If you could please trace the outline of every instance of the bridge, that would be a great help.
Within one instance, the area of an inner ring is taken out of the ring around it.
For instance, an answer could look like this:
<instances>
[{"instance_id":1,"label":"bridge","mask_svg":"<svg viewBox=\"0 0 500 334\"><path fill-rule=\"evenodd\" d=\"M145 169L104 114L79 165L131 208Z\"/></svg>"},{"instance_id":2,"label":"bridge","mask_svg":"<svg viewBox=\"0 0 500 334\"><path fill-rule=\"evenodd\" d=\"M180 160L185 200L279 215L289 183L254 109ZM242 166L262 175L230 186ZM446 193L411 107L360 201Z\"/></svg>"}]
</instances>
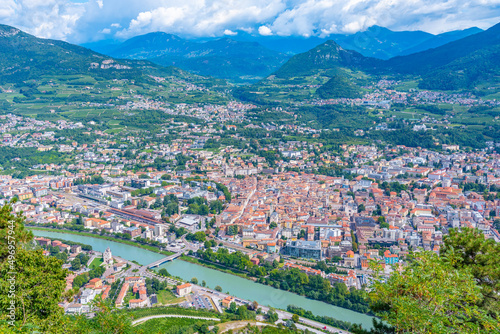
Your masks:
<instances>
[{"instance_id":1,"label":"bridge","mask_svg":"<svg viewBox=\"0 0 500 334\"><path fill-rule=\"evenodd\" d=\"M160 266L160 265L173 260L183 255L185 251L181 251L181 252L176 253L167 257L161 259L150 264L145 267L149 268L152 268Z\"/></svg>"}]
</instances>

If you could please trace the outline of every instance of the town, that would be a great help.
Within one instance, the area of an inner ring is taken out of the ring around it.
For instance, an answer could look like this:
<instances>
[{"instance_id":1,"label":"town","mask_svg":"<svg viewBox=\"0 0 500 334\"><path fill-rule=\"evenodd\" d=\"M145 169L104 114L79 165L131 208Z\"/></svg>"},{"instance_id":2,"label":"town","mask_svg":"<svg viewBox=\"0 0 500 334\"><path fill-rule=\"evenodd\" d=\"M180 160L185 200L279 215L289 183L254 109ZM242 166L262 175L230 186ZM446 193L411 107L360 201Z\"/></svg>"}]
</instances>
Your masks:
<instances>
[{"instance_id":1,"label":"town","mask_svg":"<svg viewBox=\"0 0 500 334\"><path fill-rule=\"evenodd\" d=\"M326 151L320 141L278 141L251 151L252 140L240 138L244 146L219 144L221 130L210 132L210 128L188 127L172 121L170 128L181 127L184 136L167 144L149 144L142 150L125 146L120 147L105 135L95 144L68 145L68 153L76 160L63 164L38 164L33 169L51 172L17 178L2 174L0 181L0 195L4 204L15 197L14 212L22 212L31 227L83 232L152 247L173 259L177 256L205 263L232 266L219 255L225 254L246 259L237 269L258 282L292 291L288 284L274 284L280 272L293 271L327 280L332 287L343 283L348 289L361 290L368 289L377 266L387 276L404 267L408 254L424 250L439 253L443 238L450 228L470 227L481 231L487 237L500 243L500 157L496 149L499 143L488 143L488 149L466 151L457 145L444 145L438 150L389 145L341 145L335 153ZM112 256L110 248L103 253L84 249L82 245L40 237L35 240L50 255L62 259L71 273L67 278L67 290L74 294L74 302L62 305L67 313L89 313L92 300L111 298L116 306L122 308L137 308L174 303L186 307L194 307L222 312L236 297L221 293L221 286L210 292L195 280L175 278L157 271L147 263L136 263ZM54 127L82 128L78 123L38 123L8 115L10 127L25 122L39 131ZM20 145L25 138L4 136L4 144ZM129 136L126 140L137 145L144 138ZM159 158L166 164L162 168L154 167ZM137 169L129 168L139 164L146 167ZM202 131L204 135L192 136L196 131ZM251 303L240 299L239 304Z\"/></svg>"}]
</instances>

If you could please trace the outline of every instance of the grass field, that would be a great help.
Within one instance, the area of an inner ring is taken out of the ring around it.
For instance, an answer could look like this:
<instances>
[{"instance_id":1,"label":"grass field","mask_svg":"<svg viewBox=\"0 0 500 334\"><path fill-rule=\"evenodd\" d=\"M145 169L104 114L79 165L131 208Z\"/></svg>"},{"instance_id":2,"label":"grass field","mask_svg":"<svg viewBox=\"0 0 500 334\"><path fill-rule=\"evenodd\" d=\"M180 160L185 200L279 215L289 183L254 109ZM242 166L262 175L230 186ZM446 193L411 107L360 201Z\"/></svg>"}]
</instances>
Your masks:
<instances>
[{"instance_id":1,"label":"grass field","mask_svg":"<svg viewBox=\"0 0 500 334\"><path fill-rule=\"evenodd\" d=\"M208 321L198 319L180 318L161 318L159 319L152 319L147 321L143 323L138 324L135 328L139 331L144 334L155 333L162 333L169 332L173 330L179 333L193 333L197 331L198 326L205 324L212 323Z\"/></svg>"},{"instance_id":2,"label":"grass field","mask_svg":"<svg viewBox=\"0 0 500 334\"><path fill-rule=\"evenodd\" d=\"M92 262L89 267L90 269L94 269L98 267L103 263L103 259L98 257L96 258L92 261Z\"/></svg>"},{"instance_id":3,"label":"grass field","mask_svg":"<svg viewBox=\"0 0 500 334\"><path fill-rule=\"evenodd\" d=\"M158 301L158 302L163 305L180 303L186 299L183 297L179 298L174 295L171 291L167 290L162 290L157 293Z\"/></svg>"}]
</instances>

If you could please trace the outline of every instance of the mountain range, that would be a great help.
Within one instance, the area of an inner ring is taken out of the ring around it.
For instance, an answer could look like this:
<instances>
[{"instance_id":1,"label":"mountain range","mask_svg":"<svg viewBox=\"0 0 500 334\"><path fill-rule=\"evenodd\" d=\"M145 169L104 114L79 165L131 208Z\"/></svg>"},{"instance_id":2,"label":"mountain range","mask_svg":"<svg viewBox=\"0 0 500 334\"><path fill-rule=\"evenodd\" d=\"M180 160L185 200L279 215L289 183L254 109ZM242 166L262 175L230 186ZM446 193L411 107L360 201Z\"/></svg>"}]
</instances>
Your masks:
<instances>
[{"instance_id":1,"label":"mountain range","mask_svg":"<svg viewBox=\"0 0 500 334\"><path fill-rule=\"evenodd\" d=\"M445 44L477 33L483 31L475 27L463 30L457 30L435 35L421 31L392 31L386 28L378 26L372 26L365 30L352 34L333 34L323 38L312 36L307 38L298 36L257 36L242 32L231 38L243 41L254 41L269 49L292 55L305 52L329 40L333 40L338 44L345 49L354 50L367 57L373 57L381 59L388 59L396 56L409 54L426 50L432 48L438 47Z\"/></svg>"},{"instance_id":2,"label":"mountain range","mask_svg":"<svg viewBox=\"0 0 500 334\"><path fill-rule=\"evenodd\" d=\"M236 91L238 97L256 102L277 101L290 97L305 99L313 97L328 98L337 98L341 97L352 98L360 96L363 87L383 78L398 80L417 81L420 88L435 90L473 90L477 93L481 90L486 90L499 84L500 68L500 23L489 29L446 44L441 46L413 54L395 57L385 60L372 57L366 57L357 51L347 50L334 41L328 41L306 52L294 55L279 69L257 84ZM309 94L309 90L305 87L318 87L313 95ZM280 91L288 94L276 94L276 87L280 87Z\"/></svg>"},{"instance_id":3,"label":"mountain range","mask_svg":"<svg viewBox=\"0 0 500 334\"><path fill-rule=\"evenodd\" d=\"M282 84L324 86L316 92L323 97L347 95L358 96L362 86L380 77L402 78L419 81L420 88L453 90L462 89L471 89L497 82L500 71L500 23L491 28L431 49L408 55L395 57L385 60L366 56L354 50L347 50L334 41L327 41L306 52L295 55L288 59L285 54L270 50L254 42L241 42L226 38L195 43L166 33L154 33L133 38L108 50L107 56L86 48L61 41L37 38L10 26L0 25L0 83L11 82L24 82L28 80L61 75L88 75L96 80L111 79L151 80L152 75L192 78L197 76L180 70L172 65L188 68L200 74L240 79L253 75L254 79L263 74L273 72L258 84L261 88L268 84L277 85Z\"/></svg>"},{"instance_id":4,"label":"mountain range","mask_svg":"<svg viewBox=\"0 0 500 334\"><path fill-rule=\"evenodd\" d=\"M166 66L173 66L202 75L226 79L235 82L254 82L265 77L276 70L295 54L305 52L332 39L344 49L356 51L366 57L373 57L381 59L387 59L399 55L426 50L435 47L481 32L480 28L473 28L434 35L420 31L401 31L397 32L378 26L374 26L364 31L349 35L331 35L327 39L316 37L307 38L290 36L257 36L242 32L230 38L225 38L205 40L188 40L174 35L161 32L151 33L134 37L121 43L114 41L103 41L82 45L96 51L117 58L150 60L155 63Z\"/></svg>"},{"instance_id":5,"label":"mountain range","mask_svg":"<svg viewBox=\"0 0 500 334\"><path fill-rule=\"evenodd\" d=\"M157 65L149 61L141 60L118 60L95 52L83 47L62 41L37 38L18 29L7 25L0 25L0 83L19 83L34 79L37 80L45 77L52 78L56 76L79 75L86 75L96 79L119 79L123 78L137 80L146 80L148 75L156 75L185 77L186 73L172 67L169 68Z\"/></svg>"},{"instance_id":6,"label":"mountain range","mask_svg":"<svg viewBox=\"0 0 500 334\"><path fill-rule=\"evenodd\" d=\"M236 41L229 38L224 38L200 42L190 41L171 34L158 32L134 37L120 44L112 46L105 44L89 45L97 51L104 52L111 57L126 59L148 59L157 64L164 66L174 66L202 75L210 76L227 79L236 82L255 81L261 79L281 66L291 56L272 50L268 49L255 42Z\"/></svg>"}]
</instances>

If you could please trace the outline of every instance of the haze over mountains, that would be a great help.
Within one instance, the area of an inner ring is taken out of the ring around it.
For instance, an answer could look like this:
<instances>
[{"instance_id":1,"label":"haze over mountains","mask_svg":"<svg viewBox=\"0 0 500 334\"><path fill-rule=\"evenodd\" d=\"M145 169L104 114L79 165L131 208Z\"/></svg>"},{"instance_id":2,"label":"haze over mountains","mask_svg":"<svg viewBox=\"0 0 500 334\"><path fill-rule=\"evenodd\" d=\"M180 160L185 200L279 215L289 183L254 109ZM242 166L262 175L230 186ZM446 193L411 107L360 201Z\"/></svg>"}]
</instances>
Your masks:
<instances>
[{"instance_id":1,"label":"haze over mountains","mask_svg":"<svg viewBox=\"0 0 500 334\"><path fill-rule=\"evenodd\" d=\"M367 57L373 57L383 59L388 59L395 56L409 54L440 46L452 41L460 39L482 31L481 29L475 27L463 30L452 31L436 35L421 31L392 31L386 28L378 26L373 26L364 31L349 35L339 34L335 34L322 38L313 36L308 38L293 36L258 36L242 33L232 37L233 39L247 41L254 41L270 49L278 51L283 53L294 54L305 52L329 40L333 40L343 48L356 51Z\"/></svg>"},{"instance_id":2,"label":"haze over mountains","mask_svg":"<svg viewBox=\"0 0 500 334\"><path fill-rule=\"evenodd\" d=\"M148 59L158 64L166 66L175 66L201 75L212 76L226 79L236 82L249 82L258 80L270 74L282 65L294 54L305 52L329 40L333 40L343 48L359 52L362 56L386 59L399 55L412 53L443 45L447 43L483 31L478 28L474 28L435 35L420 31L406 31L396 32L378 26L374 26L365 31L350 35L332 35L327 38L312 37L308 38L290 36L286 37L276 36L256 36L245 33L241 33L230 38L226 38L207 40L187 40L174 35L160 32L146 34L134 37L120 44L115 41L104 41L82 45L93 50L116 58L133 59Z\"/></svg>"},{"instance_id":3,"label":"haze over mountains","mask_svg":"<svg viewBox=\"0 0 500 334\"><path fill-rule=\"evenodd\" d=\"M228 79L235 82L261 79L283 64L290 56L266 48L255 42L245 42L237 41L227 38L212 40L205 42L195 42L184 39L177 36L160 32L156 32L135 37L113 47L105 46L96 46L95 50L116 58L131 59L147 59L164 66L175 66L202 75Z\"/></svg>"}]
</instances>

